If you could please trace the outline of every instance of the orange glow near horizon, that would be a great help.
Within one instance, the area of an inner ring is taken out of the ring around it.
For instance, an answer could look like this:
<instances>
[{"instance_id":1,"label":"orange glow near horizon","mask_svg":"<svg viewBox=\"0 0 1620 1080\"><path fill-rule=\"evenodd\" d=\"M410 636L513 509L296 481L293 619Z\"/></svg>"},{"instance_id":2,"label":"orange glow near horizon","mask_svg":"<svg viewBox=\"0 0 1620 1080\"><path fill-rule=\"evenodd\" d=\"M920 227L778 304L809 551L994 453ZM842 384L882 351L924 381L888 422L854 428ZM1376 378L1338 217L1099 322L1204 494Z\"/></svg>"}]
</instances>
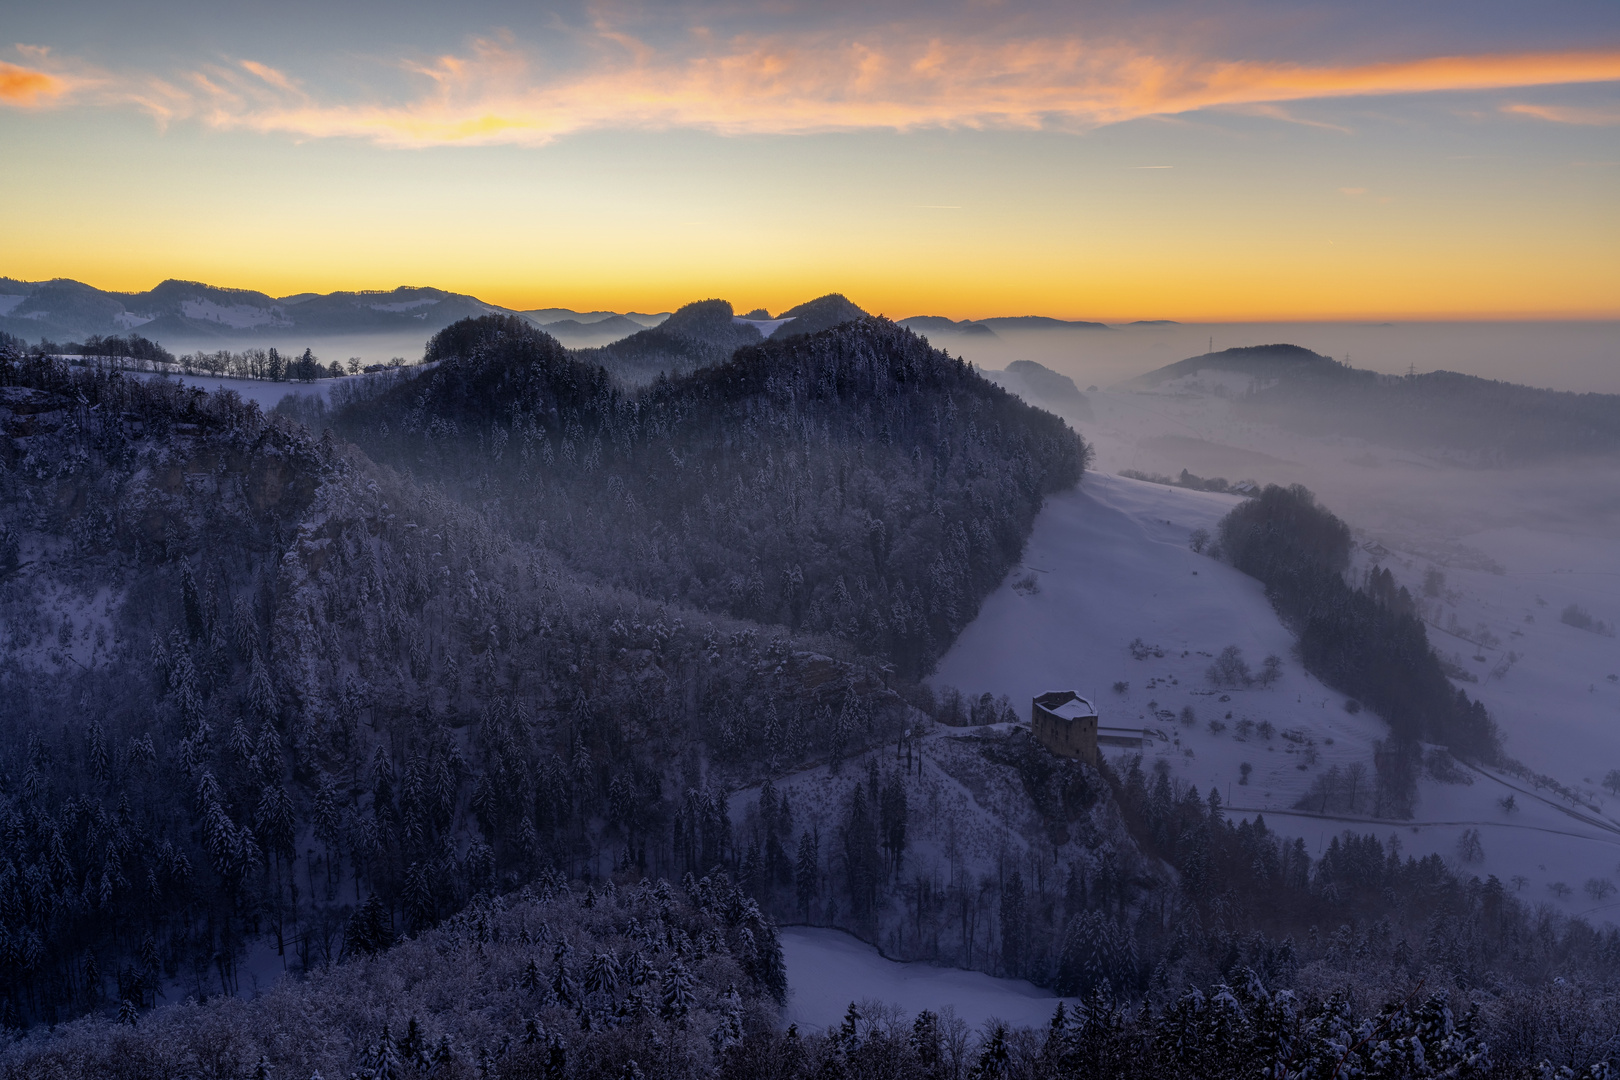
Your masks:
<instances>
[{"instance_id":1,"label":"orange glow near horizon","mask_svg":"<svg viewBox=\"0 0 1620 1080\"><path fill-rule=\"evenodd\" d=\"M421 274L379 281L375 275L305 277L296 272L267 273L259 266L254 272L174 274L168 276L279 296L308 292L386 291L401 286L430 286L473 296L495 306L518 311L561 307L577 311L663 312L699 299L720 298L732 302L738 313L762 307L776 314L806 300L838 291L869 312L896 319L925 314L961 319L1032 315L1120 324L1140 319L1170 319L1186 323L1393 321L1620 321L1620 303L1573 305L1515 308L1487 302L1441 306L1401 302L1392 295L1373 298L1370 304L1350 295L1332 293L1331 282L1290 295L1235 283L1182 282L1173 288L1118 282L1089 291L1066 286L1041 293L1024 287L1029 282L1009 282L996 289L969 282L898 282L855 271L841 279L818 276L797 281L710 277L706 284L681 282L574 281L532 285L520 281L458 280ZM64 272L14 275L25 281L69 277L108 291L138 293L155 287L162 278L133 267L103 275ZM1270 303L1254 303L1256 290Z\"/></svg>"},{"instance_id":2,"label":"orange glow near horizon","mask_svg":"<svg viewBox=\"0 0 1620 1080\"><path fill-rule=\"evenodd\" d=\"M177 70L111 69L36 46L19 48L26 65L0 63L0 139L12 150L0 212L0 274L25 279L67 277L130 292L176 277L279 295L431 284L515 309L667 310L703 296L776 311L835 290L875 313L969 317L1030 314L1114 322L1161 318L1185 321L1620 318L1620 165L1609 128L1619 122L1620 49L1609 47L1448 55L1353 63L1234 60L1067 31L1033 37L1025 24L994 34L893 25L857 31L672 37L654 46L600 26L579 33L577 65L550 65L510 34L473 37L459 50L387 60L394 90L315 87L283 65L227 55Z\"/></svg>"}]
</instances>

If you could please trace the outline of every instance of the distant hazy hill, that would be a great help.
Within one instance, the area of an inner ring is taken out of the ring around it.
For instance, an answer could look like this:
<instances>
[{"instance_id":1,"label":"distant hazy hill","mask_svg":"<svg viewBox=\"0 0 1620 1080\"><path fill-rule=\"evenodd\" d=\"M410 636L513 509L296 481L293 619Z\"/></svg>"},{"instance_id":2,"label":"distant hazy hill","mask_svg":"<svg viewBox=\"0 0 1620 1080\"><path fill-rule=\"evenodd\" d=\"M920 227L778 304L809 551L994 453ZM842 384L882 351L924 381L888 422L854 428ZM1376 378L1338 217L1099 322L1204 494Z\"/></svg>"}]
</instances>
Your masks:
<instances>
[{"instance_id":1,"label":"distant hazy hill","mask_svg":"<svg viewBox=\"0 0 1620 1080\"><path fill-rule=\"evenodd\" d=\"M639 331L611 344L596 348L577 349L580 360L603 367L629 385L651 382L661 373L673 376L727 360L738 347L761 342L761 335L754 327L735 321L732 305L725 300L705 300L685 305L655 327Z\"/></svg>"},{"instance_id":2,"label":"distant hazy hill","mask_svg":"<svg viewBox=\"0 0 1620 1080\"><path fill-rule=\"evenodd\" d=\"M840 294L833 293L804 303L780 313L776 318L793 320L778 328L772 335L774 341L811 334L863 318L867 313Z\"/></svg>"},{"instance_id":3,"label":"distant hazy hill","mask_svg":"<svg viewBox=\"0 0 1620 1080\"><path fill-rule=\"evenodd\" d=\"M133 330L152 340L238 342L263 339L267 333L289 331L325 335L420 332L424 337L458 320L500 310L471 297L433 288L402 287L390 291L311 294L274 298L257 291L221 288L201 283L169 280L144 293L111 293L67 278L37 283L0 278L0 330L28 339L78 340L95 335L125 334Z\"/></svg>"},{"instance_id":4,"label":"distant hazy hill","mask_svg":"<svg viewBox=\"0 0 1620 1080\"><path fill-rule=\"evenodd\" d=\"M977 320L977 322L988 327L997 332L1008 331L1035 331L1084 329L1089 330L1108 330L1112 328L1101 322L1070 320L1064 320L1042 316L1019 316L1015 317L996 317Z\"/></svg>"},{"instance_id":5,"label":"distant hazy hill","mask_svg":"<svg viewBox=\"0 0 1620 1080\"><path fill-rule=\"evenodd\" d=\"M1010 363L1004 371L986 370L981 372L984 376L1034 404L1049 406L1073 419L1090 420L1092 416L1088 400L1071 378L1033 361L1020 360Z\"/></svg>"},{"instance_id":6,"label":"distant hazy hill","mask_svg":"<svg viewBox=\"0 0 1620 1080\"><path fill-rule=\"evenodd\" d=\"M540 324L542 328L570 348L579 348L607 345L643 331L646 327L626 316L612 315L605 318L588 321L577 319L564 319Z\"/></svg>"},{"instance_id":7,"label":"distant hazy hill","mask_svg":"<svg viewBox=\"0 0 1620 1080\"><path fill-rule=\"evenodd\" d=\"M1233 348L1192 357L1149 372L1131 381L1133 385L1154 386L1176 379L1196 375L1199 371L1214 370L1246 375L1259 379L1274 379L1309 368L1342 367L1338 362L1305 348L1289 344L1268 345Z\"/></svg>"},{"instance_id":8,"label":"distant hazy hill","mask_svg":"<svg viewBox=\"0 0 1620 1080\"><path fill-rule=\"evenodd\" d=\"M996 336L990 328L982 323L969 320L956 321L942 316L925 316L911 317L899 320L899 324L914 330L921 334L931 336L953 336L987 338L992 338Z\"/></svg>"},{"instance_id":9,"label":"distant hazy hill","mask_svg":"<svg viewBox=\"0 0 1620 1080\"><path fill-rule=\"evenodd\" d=\"M1205 372L1227 372L1254 380L1238 393L1239 407L1251 416L1304 433L1350 435L1376 442L1462 457L1477 464L1503 464L1556 457L1620 453L1620 395L1558 392L1445 371L1399 376L1352 368L1297 345L1276 344L1234 349L1193 357L1148 373L1126 385L1152 388Z\"/></svg>"},{"instance_id":10,"label":"distant hazy hill","mask_svg":"<svg viewBox=\"0 0 1620 1080\"><path fill-rule=\"evenodd\" d=\"M523 311L519 313L541 326L553 325L559 322L571 320L582 325L595 325L614 318L623 318L635 324L638 329L655 326L669 317L669 312L654 313L598 311L581 312L565 308L543 308Z\"/></svg>"}]
</instances>

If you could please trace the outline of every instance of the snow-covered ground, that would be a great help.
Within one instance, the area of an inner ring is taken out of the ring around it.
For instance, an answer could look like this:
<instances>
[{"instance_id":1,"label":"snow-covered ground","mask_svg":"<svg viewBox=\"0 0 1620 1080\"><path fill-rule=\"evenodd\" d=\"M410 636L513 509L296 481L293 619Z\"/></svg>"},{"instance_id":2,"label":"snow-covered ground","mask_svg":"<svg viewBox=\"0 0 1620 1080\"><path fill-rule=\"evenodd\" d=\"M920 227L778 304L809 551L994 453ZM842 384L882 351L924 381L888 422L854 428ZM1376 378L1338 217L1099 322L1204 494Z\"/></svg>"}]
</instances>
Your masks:
<instances>
[{"instance_id":1,"label":"snow-covered ground","mask_svg":"<svg viewBox=\"0 0 1620 1080\"><path fill-rule=\"evenodd\" d=\"M261 409L267 412L287 397L304 396L326 400L332 387L353 380L395 379L400 375L394 368L380 372L358 374L339 379L321 379L314 382L277 382L265 380L170 373L161 376L153 373L131 372L126 373L143 378L166 377L181 385L202 389L211 393L230 389L244 399L258 403ZM402 370L409 374L427 370L432 364L409 365Z\"/></svg>"},{"instance_id":2,"label":"snow-covered ground","mask_svg":"<svg viewBox=\"0 0 1620 1080\"><path fill-rule=\"evenodd\" d=\"M180 302L181 313L188 318L210 321L235 329L244 329L265 326L286 326L290 324L279 305L268 309L248 304L221 305L206 299L193 299Z\"/></svg>"},{"instance_id":3,"label":"snow-covered ground","mask_svg":"<svg viewBox=\"0 0 1620 1080\"><path fill-rule=\"evenodd\" d=\"M1398 836L1408 854L1438 853L1461 872L1496 875L1530 899L1561 903L1569 912L1593 910L1585 882L1620 877L1620 798L1605 811L1590 782L1620 762L1620 726L1611 710L1620 690L1596 673L1604 646L1614 667L1613 640L1558 624L1554 596L1525 629L1525 654L1505 677L1467 688L1483 696L1507 735L1510 752L1595 797L1575 801L1511 777L1466 770L1463 784L1423 779L1414 821L1376 820L1364 813L1319 814L1299 805L1329 768L1371 785L1373 746L1387 731L1375 714L1346 712L1343 699L1301 669L1291 654L1292 636L1272 611L1258 582L1188 548L1195 527L1211 529L1237 499L1092 473L1080 488L1051 498L1038 519L1022 564L992 596L940 664L934 681L972 693L1006 694L1025 715L1032 697L1048 690L1075 690L1097 702L1104 726L1144 726L1164 733L1144 747L1144 768L1165 761L1177 778L1206 790L1214 785L1237 815L1264 812L1269 826L1306 840L1314 854L1343 829ZM1547 580L1575 576L1539 574L1524 581L1482 570L1458 576L1489 598L1504 643L1510 619L1523 619L1509 598L1524 593L1519 606L1535 605L1529 591L1552 592ZM1282 675L1269 687L1217 689L1206 674L1215 656L1233 644L1256 671L1267 654L1283 658ZM1477 827L1484 855L1464 861L1458 840ZM1482 610L1459 601L1458 620L1471 626ZM1544 692L1557 722L1530 707ZM1504 559L1512 553L1511 534L1493 549ZM1539 754L1519 753L1521 744L1549 747ZM1497 590L1486 593L1472 573ZM1581 669L1578 692L1568 684ZM1110 750L1115 759L1136 751ZM1500 805L1511 794L1514 810Z\"/></svg>"},{"instance_id":4,"label":"snow-covered ground","mask_svg":"<svg viewBox=\"0 0 1620 1080\"><path fill-rule=\"evenodd\" d=\"M991 977L983 973L916 963L900 963L884 958L874 947L838 930L791 926L780 933L789 985L786 1019L807 1029L824 1029L841 1023L851 1002L876 1001L897 1006L912 1015L926 1008L937 1013L947 1009L975 1029L994 1018L1015 1026L1040 1026L1050 1020L1060 999L1026 981Z\"/></svg>"},{"instance_id":5,"label":"snow-covered ground","mask_svg":"<svg viewBox=\"0 0 1620 1080\"><path fill-rule=\"evenodd\" d=\"M328 390L335 380L322 380L311 383L275 382L264 380L179 375L170 377L182 385L200 388L212 393L222 390L232 390L244 399L258 403L262 410L267 412L289 396L302 395L325 399Z\"/></svg>"}]
</instances>

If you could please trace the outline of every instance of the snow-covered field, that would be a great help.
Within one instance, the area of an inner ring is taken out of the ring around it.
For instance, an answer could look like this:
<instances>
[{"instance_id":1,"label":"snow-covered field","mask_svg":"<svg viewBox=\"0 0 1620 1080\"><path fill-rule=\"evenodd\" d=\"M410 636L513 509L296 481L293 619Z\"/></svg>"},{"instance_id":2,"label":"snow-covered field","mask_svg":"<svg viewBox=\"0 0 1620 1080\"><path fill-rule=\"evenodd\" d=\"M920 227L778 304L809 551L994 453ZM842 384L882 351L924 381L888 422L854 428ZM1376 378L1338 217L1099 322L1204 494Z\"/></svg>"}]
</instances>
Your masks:
<instances>
[{"instance_id":1,"label":"snow-covered field","mask_svg":"<svg viewBox=\"0 0 1620 1080\"><path fill-rule=\"evenodd\" d=\"M261 409L267 412L287 397L304 396L326 400L332 387L353 380L389 379L399 377L393 368L382 372L346 376L344 380L334 379L321 379L311 383L293 382L276 382L264 380L199 375L131 373L143 378L166 377L181 385L198 388L213 393L223 390L233 391L244 399L258 403ZM433 365L410 365L405 369L409 374L425 370Z\"/></svg>"},{"instance_id":2,"label":"snow-covered field","mask_svg":"<svg viewBox=\"0 0 1620 1080\"><path fill-rule=\"evenodd\" d=\"M1236 815L1264 812L1269 826L1306 840L1313 853L1344 829L1398 836L1408 854L1439 853L1461 872L1496 875L1530 899L1559 903L1572 913L1596 906L1582 889L1587 880L1620 878L1620 798L1605 809L1591 782L1620 759L1620 724L1613 715L1616 685L1583 673L1575 690L1570 685L1576 669L1595 671L1612 640L1559 624L1552 595L1534 624L1524 624L1525 653L1507 675L1467 689L1483 696L1507 735L1509 752L1594 797L1573 801L1513 778L1468 770L1465 784L1423 779L1414 821L1375 820L1365 812L1321 815L1300 804L1327 769L1371 785L1373 744L1387 732L1371 712L1347 713L1343 699L1301 669L1291 655L1292 636L1274 615L1258 582L1188 548L1194 528L1211 528L1237 499L1093 473L1079 489L1051 498L1038 519L1021 568L992 596L940 664L934 681L972 693L1006 694L1026 715L1032 696L1049 690L1073 689L1097 702L1104 726L1147 726L1165 734L1144 748L1144 768L1163 760L1177 778L1206 790L1215 785ZM1575 576L1538 573L1524 581L1483 570L1457 576L1477 608L1459 600L1459 621L1471 625L1488 606L1503 641L1534 590L1553 591L1547 580ZM1233 644L1256 671L1267 654L1283 658L1282 674L1269 688L1217 689L1205 675L1215 656ZM1479 829L1483 856L1465 861L1458 846L1465 830ZM1530 706L1545 694L1556 722ZM1450 650L1447 634L1435 633L1436 644ZM1511 555L1510 535L1494 550ZM1532 560L1546 550L1532 542ZM1515 809L1500 805L1511 794Z\"/></svg>"},{"instance_id":3,"label":"snow-covered field","mask_svg":"<svg viewBox=\"0 0 1620 1080\"><path fill-rule=\"evenodd\" d=\"M780 932L790 990L785 1019L807 1029L823 1029L840 1024L851 1002L875 1001L897 1006L911 1015L926 1008L937 1013L948 1009L974 1029L993 1018L1013 1025L1038 1027L1049 1021L1060 999L1027 982L923 963L900 963L884 958L875 948L841 931L807 927L788 927Z\"/></svg>"}]
</instances>

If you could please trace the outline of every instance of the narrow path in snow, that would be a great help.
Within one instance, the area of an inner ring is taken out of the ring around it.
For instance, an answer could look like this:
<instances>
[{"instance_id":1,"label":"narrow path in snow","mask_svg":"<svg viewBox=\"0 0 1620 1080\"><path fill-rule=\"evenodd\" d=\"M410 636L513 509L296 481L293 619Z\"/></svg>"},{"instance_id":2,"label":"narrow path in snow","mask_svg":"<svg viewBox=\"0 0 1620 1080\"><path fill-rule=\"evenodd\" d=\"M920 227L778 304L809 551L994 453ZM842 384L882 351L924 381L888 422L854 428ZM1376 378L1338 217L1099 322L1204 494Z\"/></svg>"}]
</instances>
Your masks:
<instances>
[{"instance_id":1,"label":"narrow path in snow","mask_svg":"<svg viewBox=\"0 0 1620 1080\"><path fill-rule=\"evenodd\" d=\"M1534 790L1527 789L1467 762L1459 762L1469 769L1513 791L1537 800L1575 819L1610 832L1620 834L1620 826L1604 818L1594 818L1562 803L1554 801Z\"/></svg>"},{"instance_id":2,"label":"narrow path in snow","mask_svg":"<svg viewBox=\"0 0 1620 1080\"><path fill-rule=\"evenodd\" d=\"M1620 846L1620 836L1614 839L1540 826L1511 822L1476 820L1431 820L1383 818L1322 813L1304 810L1260 809L1226 805L1225 812L1233 814L1255 814L1261 816L1278 815L1348 823L1372 824L1394 828L1404 827L1482 827L1527 830Z\"/></svg>"}]
</instances>

